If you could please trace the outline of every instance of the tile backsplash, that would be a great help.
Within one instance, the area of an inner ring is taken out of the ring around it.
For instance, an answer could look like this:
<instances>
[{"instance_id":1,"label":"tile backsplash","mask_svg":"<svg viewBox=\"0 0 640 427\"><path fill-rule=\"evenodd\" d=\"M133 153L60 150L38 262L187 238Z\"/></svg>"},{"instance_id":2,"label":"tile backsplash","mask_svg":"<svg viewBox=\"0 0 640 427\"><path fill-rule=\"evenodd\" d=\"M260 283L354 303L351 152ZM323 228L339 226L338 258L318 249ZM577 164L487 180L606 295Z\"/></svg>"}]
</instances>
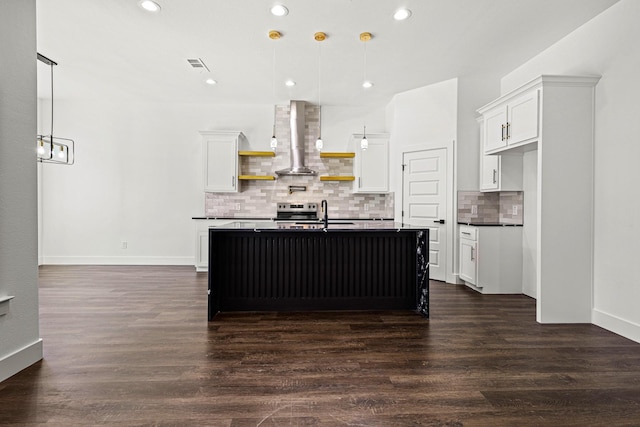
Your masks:
<instances>
[{"instance_id":1,"label":"tile backsplash","mask_svg":"<svg viewBox=\"0 0 640 427\"><path fill-rule=\"evenodd\" d=\"M305 106L305 140L306 166L318 172L318 176L282 176L273 181L240 181L239 193L205 193L205 217L233 217L237 218L274 217L276 213L276 203L319 202L324 199L328 200L330 218L393 218L394 210L394 194L353 194L353 181L320 181L319 175L353 175L353 159L320 158L315 146L318 131L319 107L308 103ZM275 175L275 171L288 168L290 164L289 148L290 144L289 112L290 106L276 106L276 135L278 142L276 157L241 157L239 166L242 175ZM306 186L306 191L295 191L289 194L289 186Z\"/></svg>"},{"instance_id":2,"label":"tile backsplash","mask_svg":"<svg viewBox=\"0 0 640 427\"><path fill-rule=\"evenodd\" d=\"M522 191L486 192L470 192L460 191L458 194L458 222L469 223L490 223L513 224L523 225L523 201L524 199Z\"/></svg>"}]
</instances>

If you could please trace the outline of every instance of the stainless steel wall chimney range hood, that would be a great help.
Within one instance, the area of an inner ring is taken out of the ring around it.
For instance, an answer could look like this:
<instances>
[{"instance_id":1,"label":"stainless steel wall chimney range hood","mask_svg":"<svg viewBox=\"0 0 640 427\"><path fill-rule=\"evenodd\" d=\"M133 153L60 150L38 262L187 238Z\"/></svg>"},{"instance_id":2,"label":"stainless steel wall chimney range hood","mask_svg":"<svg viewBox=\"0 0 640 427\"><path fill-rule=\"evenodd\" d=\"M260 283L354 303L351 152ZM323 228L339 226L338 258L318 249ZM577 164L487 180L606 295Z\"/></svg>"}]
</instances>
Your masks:
<instances>
[{"instance_id":1,"label":"stainless steel wall chimney range hood","mask_svg":"<svg viewBox=\"0 0 640 427\"><path fill-rule=\"evenodd\" d=\"M305 102L292 100L290 103L290 126L291 130L290 153L290 159L291 165L289 168L276 171L277 176L310 176L317 175L317 172L308 168L305 164Z\"/></svg>"}]
</instances>

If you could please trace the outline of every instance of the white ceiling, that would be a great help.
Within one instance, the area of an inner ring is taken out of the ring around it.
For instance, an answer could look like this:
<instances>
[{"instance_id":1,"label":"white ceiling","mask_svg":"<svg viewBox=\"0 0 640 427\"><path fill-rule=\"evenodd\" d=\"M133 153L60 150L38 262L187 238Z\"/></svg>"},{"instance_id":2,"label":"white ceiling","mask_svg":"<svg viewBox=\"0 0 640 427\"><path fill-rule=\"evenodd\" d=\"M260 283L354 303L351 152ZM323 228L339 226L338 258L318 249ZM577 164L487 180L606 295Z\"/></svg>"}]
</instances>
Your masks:
<instances>
[{"instance_id":1,"label":"white ceiling","mask_svg":"<svg viewBox=\"0 0 640 427\"><path fill-rule=\"evenodd\" d=\"M321 104L326 105L361 105L385 103L396 93L461 76L502 76L618 1L610 0L281 0L291 11L287 17L273 17L268 8L279 0L156 0L163 6L160 13L152 14L141 9L137 0L37 0L38 34L37 51L60 64L54 70L55 98L80 97L106 98L114 101L137 99L162 102L196 102L226 104L274 104L296 99L317 103L319 73ZM39 63L39 97L50 97L49 68ZM371 32L374 38L366 44L366 74L375 87L365 90L361 85L364 73L364 46L358 35L365 31ZM414 13L409 20L397 23L391 17L399 6L407 6ZM191 68L186 58L201 58L210 69L211 73L202 73ZM312 38L316 31L325 31L329 38L320 44ZM284 37L276 41L268 39L268 31L280 30ZM203 82L209 75L219 82L212 87ZM290 78L298 83L294 88L284 87L284 81Z\"/></svg>"}]
</instances>

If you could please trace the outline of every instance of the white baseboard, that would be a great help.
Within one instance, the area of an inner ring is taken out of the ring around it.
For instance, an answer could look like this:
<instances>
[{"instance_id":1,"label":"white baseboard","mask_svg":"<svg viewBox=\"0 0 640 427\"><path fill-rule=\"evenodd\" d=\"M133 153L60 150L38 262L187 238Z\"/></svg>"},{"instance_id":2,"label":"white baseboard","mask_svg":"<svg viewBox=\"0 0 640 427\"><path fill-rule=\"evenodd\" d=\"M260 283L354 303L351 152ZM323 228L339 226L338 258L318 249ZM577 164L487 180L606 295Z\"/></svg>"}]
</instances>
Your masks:
<instances>
[{"instance_id":1,"label":"white baseboard","mask_svg":"<svg viewBox=\"0 0 640 427\"><path fill-rule=\"evenodd\" d=\"M38 339L37 341L0 359L0 382L1 382L37 362L43 358L43 344L42 339Z\"/></svg>"},{"instance_id":2,"label":"white baseboard","mask_svg":"<svg viewBox=\"0 0 640 427\"><path fill-rule=\"evenodd\" d=\"M135 256L48 256L44 256L42 259L42 265L189 265L194 266L194 257L157 257Z\"/></svg>"},{"instance_id":3,"label":"white baseboard","mask_svg":"<svg viewBox=\"0 0 640 427\"><path fill-rule=\"evenodd\" d=\"M592 323L596 325L636 342L640 343L640 325L599 310L593 308L592 313Z\"/></svg>"}]
</instances>

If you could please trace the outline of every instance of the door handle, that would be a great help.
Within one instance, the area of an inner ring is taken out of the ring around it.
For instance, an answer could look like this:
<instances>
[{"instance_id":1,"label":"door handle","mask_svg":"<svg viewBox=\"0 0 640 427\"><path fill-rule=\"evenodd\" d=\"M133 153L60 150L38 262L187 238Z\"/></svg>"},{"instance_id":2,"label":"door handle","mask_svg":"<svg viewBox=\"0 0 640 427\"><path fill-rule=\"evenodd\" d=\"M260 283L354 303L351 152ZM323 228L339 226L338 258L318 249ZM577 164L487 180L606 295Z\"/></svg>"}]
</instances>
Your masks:
<instances>
[{"instance_id":1,"label":"door handle","mask_svg":"<svg viewBox=\"0 0 640 427\"><path fill-rule=\"evenodd\" d=\"M443 219L439 219L441 220L435 220L433 221L434 223L445 224L445 220Z\"/></svg>"}]
</instances>

